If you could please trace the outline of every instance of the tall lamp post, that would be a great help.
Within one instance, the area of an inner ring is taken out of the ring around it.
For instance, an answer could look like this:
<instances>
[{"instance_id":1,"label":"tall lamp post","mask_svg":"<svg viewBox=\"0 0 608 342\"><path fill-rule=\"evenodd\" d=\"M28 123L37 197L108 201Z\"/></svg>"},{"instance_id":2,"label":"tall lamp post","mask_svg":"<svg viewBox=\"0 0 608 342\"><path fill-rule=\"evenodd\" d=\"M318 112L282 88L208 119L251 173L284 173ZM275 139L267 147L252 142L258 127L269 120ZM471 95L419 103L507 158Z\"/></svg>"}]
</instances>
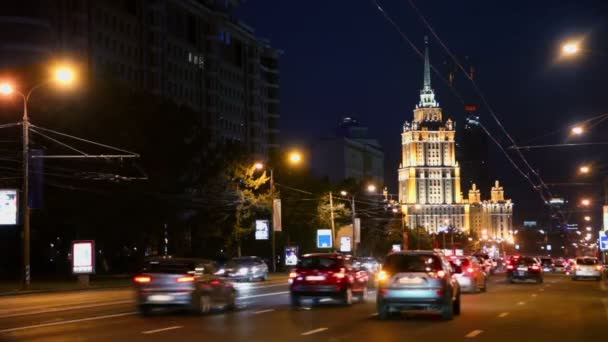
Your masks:
<instances>
[{"instance_id":1,"label":"tall lamp post","mask_svg":"<svg viewBox=\"0 0 608 342\"><path fill-rule=\"evenodd\" d=\"M263 162L258 162L253 165L258 170L263 170L264 168L268 169L269 173L269 185L271 197L271 217L273 218L273 222L271 230L272 260L272 268L273 272L276 272L276 232L274 228L275 224L274 220L275 216L274 209L275 189L274 172L274 168L269 166L265 166ZM298 151L293 151L288 154L288 162L293 165L299 164L302 160L302 156Z\"/></svg>"},{"instance_id":2,"label":"tall lamp post","mask_svg":"<svg viewBox=\"0 0 608 342\"><path fill-rule=\"evenodd\" d=\"M34 91L52 82L56 82L63 85L68 85L74 82L75 76L73 70L67 67L60 67L56 69L52 78L39 83L34 86L26 93L21 92L15 89L11 83L4 83L0 84L0 95L9 96L14 93L20 96L23 100L22 133L22 144L23 148L22 155L23 168L22 173L23 180L22 193L23 227L23 234L22 241L23 245L22 260L23 266L22 272L23 289L29 289L31 281L30 266L30 218L29 195L29 130L30 124L28 112L28 106L29 100Z\"/></svg>"},{"instance_id":3,"label":"tall lamp post","mask_svg":"<svg viewBox=\"0 0 608 342\"><path fill-rule=\"evenodd\" d=\"M347 201L349 201L351 205L351 209L352 231L352 252L353 256L356 255L356 232L355 227L356 217L355 198L355 194L350 194L346 191L342 190L340 193L342 196L347 197ZM367 191L370 193L376 193L376 186L373 184L369 184L367 187Z\"/></svg>"}]
</instances>

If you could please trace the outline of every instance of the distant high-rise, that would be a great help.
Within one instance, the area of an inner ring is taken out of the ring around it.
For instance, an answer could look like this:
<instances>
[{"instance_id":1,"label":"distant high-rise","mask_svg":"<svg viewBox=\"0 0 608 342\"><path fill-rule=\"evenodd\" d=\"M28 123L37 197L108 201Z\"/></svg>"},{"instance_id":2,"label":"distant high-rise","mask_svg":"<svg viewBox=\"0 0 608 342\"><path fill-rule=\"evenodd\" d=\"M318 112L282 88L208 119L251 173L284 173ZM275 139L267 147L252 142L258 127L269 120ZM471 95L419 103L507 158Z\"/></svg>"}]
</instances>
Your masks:
<instances>
[{"instance_id":1,"label":"distant high-rise","mask_svg":"<svg viewBox=\"0 0 608 342\"><path fill-rule=\"evenodd\" d=\"M278 120L280 116L280 92L279 63L281 51L272 48L268 42L255 36L253 29L234 18L232 10L243 2L238 0L110 0L104 1L82 0L26 0L3 4L0 25L13 25L14 29L1 31L0 36L10 34L20 39L2 39L0 48L18 52L18 48L39 52L37 61L43 61L49 54L43 54L49 50L56 55L66 55L85 64L93 76L110 76L133 88L147 91L193 109L201 114L203 123L209 130L213 141L219 143L230 140L242 142L254 154L265 156L278 147ZM26 46L19 46L19 42L26 42ZM19 15L13 19L13 12Z\"/></svg>"},{"instance_id":2,"label":"distant high-rise","mask_svg":"<svg viewBox=\"0 0 608 342\"><path fill-rule=\"evenodd\" d=\"M489 157L489 152L488 139L486 134L480 126L479 116L472 114L466 118L462 136L462 143L461 152L458 159L461 166L462 175L461 179L463 188L468 189L472 187L472 184L476 184L483 195L490 193L490 188Z\"/></svg>"}]
</instances>

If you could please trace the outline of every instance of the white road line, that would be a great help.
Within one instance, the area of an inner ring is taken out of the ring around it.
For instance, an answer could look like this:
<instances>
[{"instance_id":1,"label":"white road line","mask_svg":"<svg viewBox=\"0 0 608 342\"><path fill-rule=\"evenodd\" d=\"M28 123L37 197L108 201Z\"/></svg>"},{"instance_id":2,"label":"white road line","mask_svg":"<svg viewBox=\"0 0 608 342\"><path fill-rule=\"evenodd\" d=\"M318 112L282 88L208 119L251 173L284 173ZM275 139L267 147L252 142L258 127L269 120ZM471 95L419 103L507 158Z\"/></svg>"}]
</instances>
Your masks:
<instances>
[{"instance_id":1,"label":"white road line","mask_svg":"<svg viewBox=\"0 0 608 342\"><path fill-rule=\"evenodd\" d=\"M546 290L542 288L538 290L541 292Z\"/></svg>"},{"instance_id":2,"label":"white road line","mask_svg":"<svg viewBox=\"0 0 608 342\"><path fill-rule=\"evenodd\" d=\"M22 316L50 313L56 312L73 310L91 308L97 307L114 305L132 303L135 301L133 300L122 300L124 301L104 302L106 303L89 304L73 306L51 308L44 310L32 312L18 313L0 316L0 318L6 318Z\"/></svg>"},{"instance_id":3,"label":"white road line","mask_svg":"<svg viewBox=\"0 0 608 342\"><path fill-rule=\"evenodd\" d=\"M467 338L473 338L477 336L483 332L482 330L474 330L472 331L466 335L464 336Z\"/></svg>"},{"instance_id":4,"label":"white road line","mask_svg":"<svg viewBox=\"0 0 608 342\"><path fill-rule=\"evenodd\" d=\"M302 333L300 334L303 336L311 335L317 333L322 332L328 330L328 328L320 328L316 329Z\"/></svg>"},{"instance_id":5,"label":"white road line","mask_svg":"<svg viewBox=\"0 0 608 342\"><path fill-rule=\"evenodd\" d=\"M260 314L270 312L276 311L273 309L265 309L267 310L262 310L254 312L252 313L255 314Z\"/></svg>"},{"instance_id":6,"label":"white road line","mask_svg":"<svg viewBox=\"0 0 608 342\"><path fill-rule=\"evenodd\" d=\"M608 300L607 298L603 298L602 301L604 305L605 309L606 317L608 320Z\"/></svg>"},{"instance_id":7,"label":"white road line","mask_svg":"<svg viewBox=\"0 0 608 342\"><path fill-rule=\"evenodd\" d=\"M504 312L498 315L499 318L503 318L509 315L509 314L508 312Z\"/></svg>"},{"instance_id":8,"label":"white road line","mask_svg":"<svg viewBox=\"0 0 608 342\"><path fill-rule=\"evenodd\" d=\"M179 329L184 327L182 326L173 326L171 327L170 327L158 329L146 331L140 332L143 334L152 334L167 331Z\"/></svg>"},{"instance_id":9,"label":"white road line","mask_svg":"<svg viewBox=\"0 0 608 342\"><path fill-rule=\"evenodd\" d=\"M534 297L537 297L537 294L533 294L530 296Z\"/></svg>"},{"instance_id":10,"label":"white road line","mask_svg":"<svg viewBox=\"0 0 608 342\"><path fill-rule=\"evenodd\" d=\"M328 298L324 298L319 300L321 301L319 302L329 302L333 300L334 299Z\"/></svg>"},{"instance_id":11,"label":"white road line","mask_svg":"<svg viewBox=\"0 0 608 342\"><path fill-rule=\"evenodd\" d=\"M247 284L244 284L234 283L234 287L237 289L245 291L246 290L252 290L265 288L281 286L287 286L290 284L286 282L285 283L275 284L263 285L251 286Z\"/></svg>"},{"instance_id":12,"label":"white road line","mask_svg":"<svg viewBox=\"0 0 608 342\"><path fill-rule=\"evenodd\" d=\"M115 314L78 319L56 322L40 324L20 327L1 330L0 329L0 333L5 333L30 329L37 328L52 326L68 324L90 321L99 320L111 318L120 317L137 314L134 312L127 312L125 313Z\"/></svg>"},{"instance_id":13,"label":"white road line","mask_svg":"<svg viewBox=\"0 0 608 342\"><path fill-rule=\"evenodd\" d=\"M525 302L521 301L516 304L518 305L525 305Z\"/></svg>"},{"instance_id":14,"label":"white road line","mask_svg":"<svg viewBox=\"0 0 608 342\"><path fill-rule=\"evenodd\" d=\"M374 313L369 316L370 317L374 317L378 316L378 313Z\"/></svg>"},{"instance_id":15,"label":"white road line","mask_svg":"<svg viewBox=\"0 0 608 342\"><path fill-rule=\"evenodd\" d=\"M243 296L237 297L237 299L246 299L264 297L278 295L288 294L290 292L288 291L283 291L281 292L276 292L264 294L255 295Z\"/></svg>"}]
</instances>

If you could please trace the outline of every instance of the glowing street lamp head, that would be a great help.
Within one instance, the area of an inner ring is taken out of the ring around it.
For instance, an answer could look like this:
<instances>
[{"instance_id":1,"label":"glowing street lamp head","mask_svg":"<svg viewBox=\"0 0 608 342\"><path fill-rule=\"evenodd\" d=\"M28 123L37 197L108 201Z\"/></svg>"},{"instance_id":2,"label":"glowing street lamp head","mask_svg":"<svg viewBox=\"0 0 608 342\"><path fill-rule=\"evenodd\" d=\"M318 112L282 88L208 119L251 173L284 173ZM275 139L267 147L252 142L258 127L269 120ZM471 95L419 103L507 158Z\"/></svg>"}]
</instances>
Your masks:
<instances>
[{"instance_id":1,"label":"glowing street lamp head","mask_svg":"<svg viewBox=\"0 0 608 342\"><path fill-rule=\"evenodd\" d=\"M260 162L256 162L254 165L255 169L260 170L264 169L264 164Z\"/></svg>"},{"instance_id":2,"label":"glowing street lamp head","mask_svg":"<svg viewBox=\"0 0 608 342\"><path fill-rule=\"evenodd\" d=\"M64 67L59 67L55 70L54 75L55 80L60 83L66 85L72 84L75 80L75 76L74 72L71 68L63 66Z\"/></svg>"},{"instance_id":3,"label":"glowing street lamp head","mask_svg":"<svg viewBox=\"0 0 608 342\"><path fill-rule=\"evenodd\" d=\"M584 131L583 127L581 126L573 126L571 130L572 134L579 135L581 135Z\"/></svg>"},{"instance_id":4,"label":"glowing street lamp head","mask_svg":"<svg viewBox=\"0 0 608 342\"><path fill-rule=\"evenodd\" d=\"M580 49L579 48L578 43L574 42L567 42L569 43L565 43L562 47L562 53L565 55L574 55L578 53Z\"/></svg>"},{"instance_id":5,"label":"glowing street lamp head","mask_svg":"<svg viewBox=\"0 0 608 342\"><path fill-rule=\"evenodd\" d=\"M14 91L13 86L9 83L3 83L1 84L0 85L0 94L7 96L7 95L11 95Z\"/></svg>"},{"instance_id":6,"label":"glowing street lamp head","mask_svg":"<svg viewBox=\"0 0 608 342\"><path fill-rule=\"evenodd\" d=\"M583 174L588 174L590 171L590 167L585 165L586 166L581 166L579 169L580 173Z\"/></svg>"},{"instance_id":7,"label":"glowing street lamp head","mask_svg":"<svg viewBox=\"0 0 608 342\"><path fill-rule=\"evenodd\" d=\"M591 221L591 217L590 216L586 216L585 215L584 220L588 222Z\"/></svg>"},{"instance_id":8,"label":"glowing street lamp head","mask_svg":"<svg viewBox=\"0 0 608 342\"><path fill-rule=\"evenodd\" d=\"M290 163L295 164L299 164L302 160L302 156L299 152L295 151L289 153L288 159Z\"/></svg>"},{"instance_id":9,"label":"glowing street lamp head","mask_svg":"<svg viewBox=\"0 0 608 342\"><path fill-rule=\"evenodd\" d=\"M588 199L582 199L581 202L582 205L585 206L589 206L591 203L592 202Z\"/></svg>"},{"instance_id":10,"label":"glowing street lamp head","mask_svg":"<svg viewBox=\"0 0 608 342\"><path fill-rule=\"evenodd\" d=\"M369 184L367 187L367 191L371 193L377 192L376 191L376 186L373 184Z\"/></svg>"},{"instance_id":11,"label":"glowing street lamp head","mask_svg":"<svg viewBox=\"0 0 608 342\"><path fill-rule=\"evenodd\" d=\"M343 196L347 196L348 194L348 192L343 190L339 192L341 193L340 194Z\"/></svg>"}]
</instances>

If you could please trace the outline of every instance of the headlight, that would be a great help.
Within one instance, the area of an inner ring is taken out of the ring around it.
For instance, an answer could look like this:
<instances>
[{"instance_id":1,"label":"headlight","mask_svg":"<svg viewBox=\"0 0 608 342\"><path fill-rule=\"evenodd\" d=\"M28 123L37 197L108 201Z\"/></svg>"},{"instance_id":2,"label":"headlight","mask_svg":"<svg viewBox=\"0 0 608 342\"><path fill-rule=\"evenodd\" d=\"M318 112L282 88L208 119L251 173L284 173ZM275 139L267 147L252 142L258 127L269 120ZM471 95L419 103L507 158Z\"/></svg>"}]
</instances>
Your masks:
<instances>
[{"instance_id":1,"label":"headlight","mask_svg":"<svg viewBox=\"0 0 608 342\"><path fill-rule=\"evenodd\" d=\"M243 267L238 270L238 274L246 274L250 271L249 270L247 267Z\"/></svg>"},{"instance_id":2,"label":"headlight","mask_svg":"<svg viewBox=\"0 0 608 342\"><path fill-rule=\"evenodd\" d=\"M259 269L259 268L255 266L251 268L252 273L253 272L257 272Z\"/></svg>"},{"instance_id":3,"label":"headlight","mask_svg":"<svg viewBox=\"0 0 608 342\"><path fill-rule=\"evenodd\" d=\"M219 270L215 272L215 275L221 275L225 274L225 269L221 268Z\"/></svg>"},{"instance_id":4,"label":"headlight","mask_svg":"<svg viewBox=\"0 0 608 342\"><path fill-rule=\"evenodd\" d=\"M385 281L387 280L389 276L388 275L385 271L380 271L377 276L377 280L380 281Z\"/></svg>"}]
</instances>

